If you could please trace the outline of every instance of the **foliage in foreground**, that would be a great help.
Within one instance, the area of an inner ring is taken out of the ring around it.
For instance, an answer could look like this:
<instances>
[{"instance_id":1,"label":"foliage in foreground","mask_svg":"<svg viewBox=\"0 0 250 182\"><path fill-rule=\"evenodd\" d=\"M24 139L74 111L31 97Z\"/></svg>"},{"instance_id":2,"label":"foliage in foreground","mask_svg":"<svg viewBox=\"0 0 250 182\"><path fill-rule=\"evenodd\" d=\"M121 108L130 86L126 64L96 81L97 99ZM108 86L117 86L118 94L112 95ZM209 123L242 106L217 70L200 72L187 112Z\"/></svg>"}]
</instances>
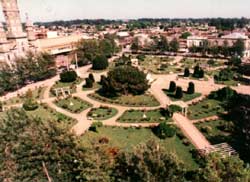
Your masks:
<instances>
[{"instance_id":1,"label":"foliage in foreground","mask_svg":"<svg viewBox=\"0 0 250 182\"><path fill-rule=\"evenodd\" d=\"M112 181L129 182L139 181L166 182L164 181L175 182L193 181L198 182L249 182L249 169L245 168L243 162L236 157L229 157L223 158L219 156L212 156L207 158L198 170L192 171L187 171L182 163L176 155L167 153L162 149L160 145L153 141L140 145L129 152L125 151L119 152L119 149L111 148L104 143L92 141L92 146L88 148L82 145L78 137L69 132L69 128L59 125L53 121L48 122L33 118L28 117L23 110L13 110L8 113L6 118L0 122L0 135L1 139L0 148L0 181L41 181L70 182L85 181L108 182ZM108 142L107 139L102 141Z\"/></svg>"},{"instance_id":2,"label":"foliage in foreground","mask_svg":"<svg viewBox=\"0 0 250 182\"><path fill-rule=\"evenodd\" d=\"M151 182L162 182L166 181L173 182L179 182L184 181L184 177L185 171L182 169L184 168L183 164L179 161L175 155L166 153L159 145L152 141L147 143L147 145L141 145L136 148L131 152L124 152L120 153L116 159L115 165L114 169L115 181L130 182L137 181L146 182L150 181Z\"/></svg>"}]
</instances>

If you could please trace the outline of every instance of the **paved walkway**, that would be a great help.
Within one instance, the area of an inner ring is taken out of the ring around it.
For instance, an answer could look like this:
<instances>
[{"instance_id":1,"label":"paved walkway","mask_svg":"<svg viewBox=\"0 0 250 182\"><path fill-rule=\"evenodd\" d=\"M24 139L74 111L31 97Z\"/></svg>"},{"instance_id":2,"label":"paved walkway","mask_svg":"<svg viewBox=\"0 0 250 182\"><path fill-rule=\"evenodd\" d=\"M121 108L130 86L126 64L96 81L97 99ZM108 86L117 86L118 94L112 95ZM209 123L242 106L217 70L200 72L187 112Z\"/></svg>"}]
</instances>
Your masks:
<instances>
[{"instance_id":1,"label":"paved walkway","mask_svg":"<svg viewBox=\"0 0 250 182\"><path fill-rule=\"evenodd\" d=\"M183 133L192 143L198 150L203 150L208 149L212 147L211 145L199 130L194 126L190 120L182 115L177 113L175 113L173 117L173 118L177 125L182 131Z\"/></svg>"},{"instance_id":2,"label":"paved walkway","mask_svg":"<svg viewBox=\"0 0 250 182\"><path fill-rule=\"evenodd\" d=\"M171 101L165 94L161 89L166 89L169 87L170 81L174 81L185 90L186 90L190 81L194 83L197 91L203 94L201 97L196 99L195 101L198 101L203 98L211 92L219 89L224 87L224 85L218 85L214 83L213 79L209 78L209 81L192 80L179 78L177 80L178 74L172 74L170 75L152 75L152 78L155 80L152 84L150 90L151 94L159 101L160 105L159 107L146 107L147 110L151 110L156 109L161 107L165 107L171 103ZM91 125L93 121L88 118L87 113L91 110L88 109L79 114L74 114L56 106L53 102L54 102L56 98L50 98L50 90L54 83L60 79L57 75L56 77L49 79L45 81L32 84L25 87L15 92L7 94L6 96L0 98L0 100L4 100L9 99L16 96L21 93L25 93L29 89L33 90L39 87L47 87L44 93L44 97L41 101L48 104L52 108L59 112L64 114L77 120L79 122L71 129L78 135L82 135ZM132 127L130 126L139 127L146 127L158 125L158 123L117 123L118 118L122 116L125 111L131 109L143 110L146 108L130 107L126 107L117 105L100 103L88 97L88 94L92 93L96 90L88 91L81 91L84 82L77 86L77 93L73 94L73 96L76 96L92 104L96 108L101 106L106 106L114 108L118 111L117 115L112 118L103 121L104 125L113 126ZM179 114L174 114L173 118L177 125L197 149L206 149L211 147L210 143L206 139L202 134L194 125L189 119ZM79 69L78 72L80 77L85 79L89 74L88 70L92 67L88 65ZM232 87L238 92L244 94L249 94L249 86L241 86L237 87ZM101 73L94 73L95 79L96 81L100 80L100 76L107 73L103 72ZM111 62L119 56L117 56L108 60ZM177 61L181 60L181 56L180 58L176 59ZM195 100L187 103L190 104ZM16 106L20 106L20 104Z\"/></svg>"}]
</instances>

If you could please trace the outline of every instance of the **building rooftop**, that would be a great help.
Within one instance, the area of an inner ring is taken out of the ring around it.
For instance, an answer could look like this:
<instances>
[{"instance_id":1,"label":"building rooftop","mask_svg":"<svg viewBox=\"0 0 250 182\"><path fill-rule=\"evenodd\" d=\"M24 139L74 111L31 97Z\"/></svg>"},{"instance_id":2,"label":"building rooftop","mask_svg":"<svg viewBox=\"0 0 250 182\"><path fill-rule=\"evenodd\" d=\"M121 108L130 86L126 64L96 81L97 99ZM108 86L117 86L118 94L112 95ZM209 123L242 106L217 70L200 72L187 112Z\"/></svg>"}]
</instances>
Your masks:
<instances>
[{"instance_id":1,"label":"building rooftop","mask_svg":"<svg viewBox=\"0 0 250 182\"><path fill-rule=\"evenodd\" d=\"M236 32L229 34L221 37L224 39L248 39L248 37L244 34Z\"/></svg>"},{"instance_id":2,"label":"building rooftop","mask_svg":"<svg viewBox=\"0 0 250 182\"><path fill-rule=\"evenodd\" d=\"M208 37L196 36L190 36L186 39L189 40L206 40L207 38Z\"/></svg>"},{"instance_id":3,"label":"building rooftop","mask_svg":"<svg viewBox=\"0 0 250 182\"><path fill-rule=\"evenodd\" d=\"M84 36L80 35L73 35L69 36L66 36L53 38L43 39L39 39L38 42L39 46L41 49L42 50L46 50L50 48L60 47L64 45L68 45L77 43L78 42L82 39L84 39Z\"/></svg>"}]
</instances>

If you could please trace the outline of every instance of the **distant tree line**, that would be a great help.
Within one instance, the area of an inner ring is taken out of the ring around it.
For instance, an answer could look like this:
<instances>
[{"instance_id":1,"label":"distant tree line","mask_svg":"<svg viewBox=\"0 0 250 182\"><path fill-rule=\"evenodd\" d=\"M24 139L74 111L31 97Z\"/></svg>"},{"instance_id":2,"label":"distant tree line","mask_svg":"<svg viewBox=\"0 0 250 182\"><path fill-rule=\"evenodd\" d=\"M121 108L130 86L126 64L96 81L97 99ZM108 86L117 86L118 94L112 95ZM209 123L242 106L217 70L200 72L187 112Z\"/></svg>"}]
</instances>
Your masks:
<instances>
[{"instance_id":1,"label":"distant tree line","mask_svg":"<svg viewBox=\"0 0 250 182\"><path fill-rule=\"evenodd\" d=\"M94 20L90 19L86 19L80 20L81 19L77 19L75 20L64 21L62 20L58 21L44 22L38 22L34 23L40 26L44 26L48 27L55 26L60 26L69 27L75 25L87 24L88 25L99 25L103 26L104 25L117 24L121 24L122 22L123 21L114 20L98 19Z\"/></svg>"},{"instance_id":2,"label":"distant tree line","mask_svg":"<svg viewBox=\"0 0 250 182\"><path fill-rule=\"evenodd\" d=\"M127 23L127 27L130 31L136 28L142 29L147 28L161 24L160 28L170 28L175 26L180 27L184 24L189 25L204 24L206 23L211 26L215 26L217 29L222 30L232 30L235 28L242 28L249 24L250 20L242 17L243 18L206 18L196 19L192 18L182 19L183 18L175 19L164 18L160 19L147 18L139 19L132 19L128 21L117 20L99 19L92 20L86 19L81 20L79 19L66 21L62 21L42 22L38 22L35 24L39 25L43 25L47 27L54 26L62 26L69 27L73 25L79 25L83 24L92 25L101 25L101 26L114 24L119 25L117 24Z\"/></svg>"}]
</instances>

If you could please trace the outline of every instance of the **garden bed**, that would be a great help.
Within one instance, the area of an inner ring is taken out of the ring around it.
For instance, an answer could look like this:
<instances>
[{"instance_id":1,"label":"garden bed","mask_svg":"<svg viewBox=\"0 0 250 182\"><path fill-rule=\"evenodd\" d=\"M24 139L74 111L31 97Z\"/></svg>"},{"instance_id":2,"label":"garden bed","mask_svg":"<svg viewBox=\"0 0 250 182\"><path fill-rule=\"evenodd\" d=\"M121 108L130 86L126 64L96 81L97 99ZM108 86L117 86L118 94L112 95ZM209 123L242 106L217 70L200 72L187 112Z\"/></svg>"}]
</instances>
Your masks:
<instances>
[{"instance_id":1,"label":"garden bed","mask_svg":"<svg viewBox=\"0 0 250 182\"><path fill-rule=\"evenodd\" d=\"M188 111L189 111L188 113L189 119L194 120L205 118L221 114L222 113L226 111L224 109L221 102L216 100L209 99L205 99L193 105L189 106Z\"/></svg>"},{"instance_id":2,"label":"garden bed","mask_svg":"<svg viewBox=\"0 0 250 182\"><path fill-rule=\"evenodd\" d=\"M88 97L90 97L92 99L102 103L107 103L111 104L124 106L131 107L156 107L160 105L158 101L151 95L145 95L147 94L134 96L130 95L125 96L125 95L118 97L112 98L104 97L97 93L92 93L94 94L89 94Z\"/></svg>"},{"instance_id":3,"label":"garden bed","mask_svg":"<svg viewBox=\"0 0 250 182\"><path fill-rule=\"evenodd\" d=\"M170 63L174 61L174 58L165 57L153 56L146 56L145 60L143 61L139 61L140 65L140 67L149 71L155 74L169 74L171 72L175 73L183 71L182 70L177 64L173 64L173 65Z\"/></svg>"},{"instance_id":4,"label":"garden bed","mask_svg":"<svg viewBox=\"0 0 250 182\"><path fill-rule=\"evenodd\" d=\"M171 92L170 92L167 90L163 90L166 95L173 101L177 101L181 100L182 101L187 102L202 96L202 94L200 93L188 94L184 92L183 93L183 97L181 99L177 99L175 96L175 93Z\"/></svg>"},{"instance_id":5,"label":"garden bed","mask_svg":"<svg viewBox=\"0 0 250 182\"><path fill-rule=\"evenodd\" d=\"M76 114L80 113L89 108L92 106L91 104L85 101L84 101L77 97L68 97L68 98L60 100L55 101L55 104L59 107L60 107L68 111L74 113L78 113Z\"/></svg>"},{"instance_id":6,"label":"garden bed","mask_svg":"<svg viewBox=\"0 0 250 182\"><path fill-rule=\"evenodd\" d=\"M95 120L105 120L109 119L113 117L117 114L118 111L116 109L108 107L102 106L98 108L92 108L88 114L88 117L90 117L94 119Z\"/></svg>"},{"instance_id":7,"label":"garden bed","mask_svg":"<svg viewBox=\"0 0 250 182\"><path fill-rule=\"evenodd\" d=\"M227 124L228 126L230 122L229 121L221 120L213 120L215 121L203 122L195 124L197 127L213 145L216 144L227 142L229 142L231 139L231 133L227 131L223 130L223 128L226 128Z\"/></svg>"},{"instance_id":8,"label":"garden bed","mask_svg":"<svg viewBox=\"0 0 250 182\"><path fill-rule=\"evenodd\" d=\"M123 123L158 123L166 121L170 122L172 120L168 117L164 116L164 112L163 114L160 109L156 109L158 110L151 110L147 111L139 110L129 110L124 112L123 115L116 121Z\"/></svg>"}]
</instances>

